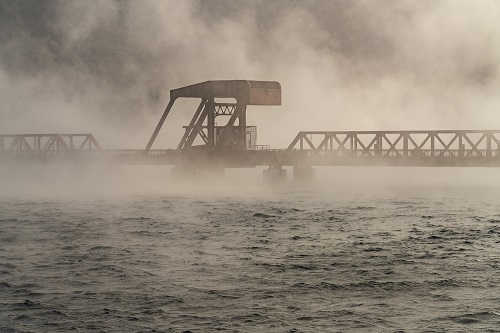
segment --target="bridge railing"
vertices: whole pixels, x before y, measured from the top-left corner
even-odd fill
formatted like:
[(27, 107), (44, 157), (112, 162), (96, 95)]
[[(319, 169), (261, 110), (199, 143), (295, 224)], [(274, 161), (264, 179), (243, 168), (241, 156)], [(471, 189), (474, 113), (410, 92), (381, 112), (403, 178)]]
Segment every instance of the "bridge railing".
[(161, 149), (151, 150), (146, 153), (143, 149), (47, 149), (38, 150), (34, 149), (25, 149), (23, 146), (23, 149), (14, 149), (4, 150), (0, 149), (0, 156), (25, 157), (44, 158), (67, 157), (109, 157), (130, 156), (153, 157), (161, 157), (175, 155), (175, 150), (169, 149)]
[(270, 146), (271, 145), (252, 145), (249, 150), (258, 151), (266, 151), (271, 149)]

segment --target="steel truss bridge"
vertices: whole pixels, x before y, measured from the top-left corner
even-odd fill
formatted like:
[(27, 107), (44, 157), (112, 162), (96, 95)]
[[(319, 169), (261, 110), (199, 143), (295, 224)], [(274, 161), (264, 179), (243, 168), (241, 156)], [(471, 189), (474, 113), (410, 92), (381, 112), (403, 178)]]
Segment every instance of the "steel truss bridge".
[[(281, 105), (281, 87), (278, 82), (233, 80), (229, 81), (209, 81), (171, 90), (169, 102), (145, 149), (103, 149), (92, 134), (18, 134), (0, 135), (0, 163), (56, 163), (143, 164), (175, 165), (177, 169), (195, 171), (208, 168), (221, 168), (265, 166), (280, 172), (283, 166), (293, 166), (295, 171), (306, 170), (313, 166), (421, 166), (444, 167), (500, 167), (500, 130), (438, 130), (382, 131), (300, 131), (286, 149), (273, 149), (265, 145), (256, 145), (256, 126), (246, 126), (247, 105)], [(155, 140), (174, 104), (178, 98), (199, 98), (200, 102), (176, 149), (152, 149)], [(222, 126), (215, 125), (216, 117), (225, 117), (227, 123)], [(231, 99), (235, 102), (218, 102), (219, 98)]]
[[(500, 131), (461, 130), (457, 131), (326, 131), (299, 132), (287, 149), (272, 149), (267, 146), (253, 146), (243, 152), (222, 151), (210, 153), (202, 152), (192, 153), (188, 156), (191, 161), (210, 159), (214, 163), (221, 159), (221, 166), (230, 167), (283, 166), (353, 166), (357, 165), (410, 166), (437, 166), (460, 167), (473, 166), (477, 167), (492, 166), (500, 166)], [(182, 156), (177, 149), (151, 149), (147, 152), (143, 149), (102, 149), (92, 134), (17, 134), (13, 135), (0, 135), (0, 162), (7, 163), (40, 162), (44, 163), (61, 162), (106, 163), (129, 164), (153, 164), (176, 165), (182, 162), (186, 155)]]

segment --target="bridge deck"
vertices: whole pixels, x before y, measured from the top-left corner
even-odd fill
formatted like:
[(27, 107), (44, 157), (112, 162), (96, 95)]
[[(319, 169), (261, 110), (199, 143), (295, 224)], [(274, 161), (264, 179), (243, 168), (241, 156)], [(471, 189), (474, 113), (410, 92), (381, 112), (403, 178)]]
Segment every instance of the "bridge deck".
[(239, 153), (225, 152), (214, 152), (208, 155), (178, 155), (175, 150), (150, 150), (146, 155), (143, 150), (132, 149), (52, 151), (42, 153), (34, 151), (0, 151), (0, 163), (16, 164), (21, 163), (70, 163), (97, 164), (176, 165), (182, 163), (200, 164), (209, 161), (224, 167), (248, 167), (278, 165), (287, 166), (305, 165), (312, 166), (436, 166), (459, 167), (500, 167), (500, 151), (493, 151), (491, 156), (487, 156), (488, 151), (483, 149), (473, 152), (468, 156), (461, 156), (462, 152), (458, 150), (434, 150), (426, 149), (410, 152), (408, 156), (404, 156), (405, 150), (382, 150), (375, 152), (367, 151), (362, 149), (339, 151), (316, 151), (311, 149), (293, 150), (278, 149), (260, 150), (251, 150)]

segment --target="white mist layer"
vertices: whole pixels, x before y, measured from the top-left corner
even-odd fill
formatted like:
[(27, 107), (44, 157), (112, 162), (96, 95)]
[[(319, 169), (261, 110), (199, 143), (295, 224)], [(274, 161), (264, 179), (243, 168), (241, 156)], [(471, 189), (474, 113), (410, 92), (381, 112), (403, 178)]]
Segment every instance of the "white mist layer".
[[(272, 1), (235, 2), (231, 1), (108, 1), (65, 1), (18, 3), (5, 3), (0, 8), (3, 20), (0, 55), (0, 132), (48, 133), (93, 132), (105, 148), (143, 148), (167, 103), (169, 89), (207, 80), (228, 79), (278, 80), (283, 86), (283, 107), (248, 107), (248, 123), (258, 126), (259, 143), (284, 149), (299, 130), (485, 129), (496, 129), (499, 122), (498, 110), (500, 105), (498, 70), (500, 55), (500, 3), (494, 0), (472, 1)], [(175, 147), (182, 133), (181, 126), (188, 123), (195, 108), (176, 105), (156, 143), (155, 148)]]
[(0, 169), (0, 198), (21, 197), (27, 198), (34, 197), (50, 198), (121, 197), (148, 195), (172, 195), (191, 196), (205, 195), (219, 197), (273, 197), (279, 193), (316, 191), (326, 196), (351, 198), (358, 195), (397, 196), (399, 192), (417, 197), (442, 196), (450, 197), (474, 195), (478, 197), (498, 194), (500, 187), (500, 181), (497, 168), (427, 168), (383, 167), (318, 167), (314, 178), (309, 182), (294, 182), (292, 168), (287, 168), (288, 178), (283, 183), (269, 184), (263, 181), (262, 168), (248, 169), (226, 169), (224, 174), (193, 178), (180, 178), (171, 176), (172, 168), (167, 166), (112, 166), (24, 165), (20, 166), (2, 165)]

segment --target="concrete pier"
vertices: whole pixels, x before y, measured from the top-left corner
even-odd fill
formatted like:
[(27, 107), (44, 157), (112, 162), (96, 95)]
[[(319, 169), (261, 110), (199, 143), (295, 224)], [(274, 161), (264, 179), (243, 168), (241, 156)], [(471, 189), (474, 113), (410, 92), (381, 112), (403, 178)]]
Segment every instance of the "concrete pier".
[(315, 177), (316, 170), (310, 166), (294, 166), (293, 169), (293, 177), (294, 181), (303, 182), (312, 182)]
[(285, 168), (284, 170), (282, 166), (271, 166), (267, 169), (263, 170), (263, 178), (266, 183), (272, 183), (283, 182), (286, 180), (287, 176), (287, 171)]

